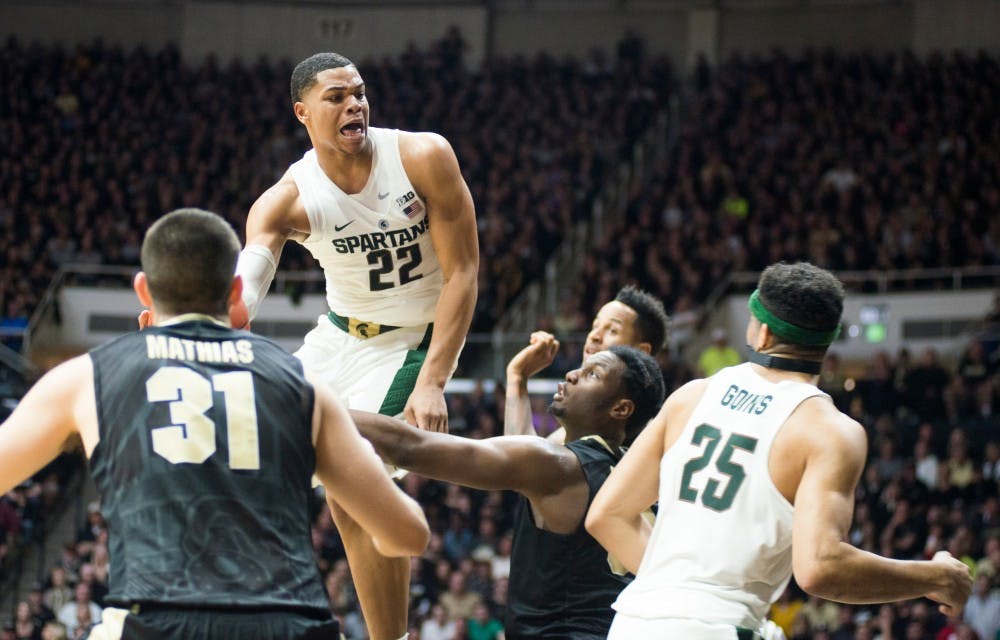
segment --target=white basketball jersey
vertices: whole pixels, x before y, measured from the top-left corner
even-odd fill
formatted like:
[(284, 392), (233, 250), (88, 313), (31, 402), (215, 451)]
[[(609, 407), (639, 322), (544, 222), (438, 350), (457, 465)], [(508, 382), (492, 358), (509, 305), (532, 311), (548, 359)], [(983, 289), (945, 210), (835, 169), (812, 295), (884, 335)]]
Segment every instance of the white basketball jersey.
[(369, 128), (368, 134), (373, 146), (372, 170), (367, 183), (358, 194), (347, 194), (329, 179), (320, 166), (314, 150), (310, 150), (289, 168), (310, 222), (311, 233), (303, 244), (319, 262), (325, 273), (328, 306), (337, 315), (393, 326), (413, 326), (432, 322), (443, 281), (440, 265), (430, 238), (426, 206), (409, 181), (400, 158), (397, 130)]
[(659, 509), (651, 538), (634, 582), (621, 593), (613, 608), (627, 615), (645, 618), (693, 618), (715, 623), (754, 628), (765, 618), (769, 605), (781, 595), (792, 573), (792, 506), (773, 485), (767, 464), (774, 436), (795, 408), (806, 398), (824, 394), (812, 385), (789, 381), (774, 384), (760, 377), (748, 363), (723, 369), (709, 378), (708, 386), (676, 443), (665, 454), (660, 462)]

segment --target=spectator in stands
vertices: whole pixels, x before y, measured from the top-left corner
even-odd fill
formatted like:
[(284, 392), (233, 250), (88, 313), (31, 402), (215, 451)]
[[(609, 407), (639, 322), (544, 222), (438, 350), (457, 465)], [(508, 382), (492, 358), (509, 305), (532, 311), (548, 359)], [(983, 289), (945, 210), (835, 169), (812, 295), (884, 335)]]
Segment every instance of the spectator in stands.
[(41, 630), (45, 623), (55, 619), (55, 615), (53, 611), (45, 605), (44, 600), (42, 585), (36, 582), (31, 588), (28, 593), (28, 606), (37, 628)]
[(420, 640), (454, 640), (458, 623), (453, 619), (449, 619), (444, 606), (440, 604), (436, 604), (432, 608), (430, 617), (424, 621), (420, 628)]
[(78, 637), (77, 631), (81, 624), (85, 624), (84, 630), (88, 629), (90, 624), (101, 622), (101, 609), (92, 601), (89, 584), (81, 582), (74, 587), (74, 599), (58, 610), (58, 620), (65, 625), (68, 635), (72, 638)]
[(42, 640), (67, 640), (68, 638), (66, 627), (60, 621), (50, 621), (45, 624), (42, 630), (41, 636)]
[(1000, 592), (994, 588), (992, 582), (994, 575), (988, 572), (982, 572), (976, 576), (973, 586), (973, 590), (963, 614), (963, 620), (983, 639), (994, 639), (1000, 629)]
[(504, 629), (500, 621), (491, 615), (488, 606), (484, 603), (479, 603), (474, 608), (473, 615), (465, 623), (466, 634), (465, 636), (467, 640), (505, 640)]
[(448, 581), (448, 589), (439, 598), (438, 604), (443, 607), (449, 620), (458, 620), (472, 617), (476, 606), (482, 603), (482, 598), (479, 594), (466, 589), (466, 576), (461, 571), (455, 570), (450, 575)]
[(44, 602), (46, 606), (54, 612), (58, 612), (73, 599), (73, 591), (69, 585), (65, 568), (61, 566), (55, 566), (50, 570), (49, 579), (49, 585), (44, 594)]
[(707, 377), (726, 367), (738, 364), (743, 361), (738, 352), (728, 344), (728, 336), (723, 328), (714, 328), (711, 333), (712, 343), (702, 351), (698, 359), (699, 376)]
[(27, 601), (22, 601), (17, 604), (15, 618), (14, 622), (15, 636), (17, 640), (36, 640), (40, 637), (41, 629), (32, 615), (30, 607)]

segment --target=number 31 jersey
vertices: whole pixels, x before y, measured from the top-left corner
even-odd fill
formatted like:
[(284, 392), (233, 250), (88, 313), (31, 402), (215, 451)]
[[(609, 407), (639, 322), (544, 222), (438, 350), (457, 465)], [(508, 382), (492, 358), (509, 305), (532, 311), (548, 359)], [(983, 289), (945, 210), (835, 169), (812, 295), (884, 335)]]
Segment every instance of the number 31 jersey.
[(310, 223), (311, 235), (302, 243), (319, 262), (325, 273), (327, 300), (330, 310), (339, 315), (392, 326), (414, 326), (432, 322), (443, 281), (440, 265), (431, 241), (426, 205), (408, 179), (400, 157), (397, 130), (370, 127), (367, 132), (373, 147), (372, 169), (367, 183), (359, 193), (347, 194), (329, 179), (318, 163), (315, 150), (310, 150), (289, 168)]
[(775, 384), (760, 377), (748, 363), (723, 369), (709, 378), (707, 388), (676, 443), (667, 451), (660, 462), (659, 512), (636, 579), (620, 595), (613, 608), (624, 614), (644, 618), (689, 618), (756, 629), (765, 617), (770, 604), (779, 597), (792, 575), (792, 506), (773, 484), (767, 464), (774, 437), (795, 408), (807, 398), (823, 394), (813, 385), (788, 381)]
[(89, 462), (102, 499), (102, 511), (108, 523), (111, 566), (109, 604), (120, 606), (149, 602), (180, 606), (284, 608), (329, 615), (327, 600), (312, 553), (310, 529), (311, 476), (315, 466), (312, 426), (314, 395), (312, 386), (304, 379), (301, 363), (270, 340), (213, 322), (205, 316), (188, 315), (171, 324), (124, 335), (91, 351), (100, 439)]

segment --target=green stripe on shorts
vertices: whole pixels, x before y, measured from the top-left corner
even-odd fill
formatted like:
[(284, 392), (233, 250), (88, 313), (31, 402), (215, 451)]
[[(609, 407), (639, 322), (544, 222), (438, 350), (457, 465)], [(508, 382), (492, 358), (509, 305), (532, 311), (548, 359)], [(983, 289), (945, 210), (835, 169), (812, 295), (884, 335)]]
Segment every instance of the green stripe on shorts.
[(388, 389), (378, 412), (383, 415), (395, 416), (401, 413), (405, 407), (407, 401), (414, 388), (416, 380), (427, 354), (433, 330), (433, 322), (428, 325), (422, 340), (416, 349), (407, 351), (403, 364), (396, 374)]

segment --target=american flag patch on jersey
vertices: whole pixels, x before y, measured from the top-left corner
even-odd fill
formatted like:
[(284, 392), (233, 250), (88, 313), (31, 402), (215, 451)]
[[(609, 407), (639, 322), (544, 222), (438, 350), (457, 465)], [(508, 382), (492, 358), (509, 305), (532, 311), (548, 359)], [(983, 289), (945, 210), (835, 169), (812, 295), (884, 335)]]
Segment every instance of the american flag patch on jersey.
[(414, 201), (402, 209), (402, 211), (407, 217), (411, 219), (424, 211), (422, 204), (418, 201)]

